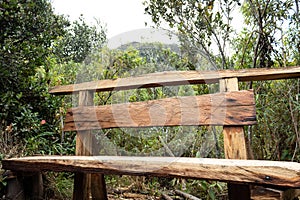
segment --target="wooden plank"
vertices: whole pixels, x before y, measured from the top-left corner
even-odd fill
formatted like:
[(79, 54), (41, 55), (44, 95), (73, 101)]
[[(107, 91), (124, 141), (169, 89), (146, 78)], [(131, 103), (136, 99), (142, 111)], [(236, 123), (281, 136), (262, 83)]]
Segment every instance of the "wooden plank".
[[(248, 157), (248, 152), (246, 144), (247, 144), (244, 133), (244, 127), (242, 126), (224, 126), (223, 129), (224, 146), (225, 158), (230, 159), (247, 159)], [(230, 200), (240, 200), (238, 199), (250, 200), (251, 193), (250, 192), (250, 187), (247, 185), (232, 184), (228, 184), (228, 195)], [(231, 78), (229, 79), (224, 79), (220, 80), (220, 92), (238, 91), (238, 78)]]
[[(91, 174), (92, 181), (91, 184), (91, 190), (92, 196), (94, 200), (107, 200), (108, 197), (107, 194), (105, 179), (104, 175), (102, 174), (96, 173), (98, 174), (95, 173)], [(101, 149), (101, 144), (100, 146), (97, 142), (96, 136), (94, 133), (92, 136), (93, 141), (92, 155), (95, 156), (99, 156)]]
[(138, 76), (137, 77), (121, 78), (113, 80), (102, 80), (96, 81), (70, 85), (58, 86), (51, 88), (49, 92), (56, 95), (70, 94), (81, 91), (86, 90), (91, 90), (95, 92), (108, 91), (113, 91), (142, 88), (156, 87), (165, 86), (184, 85), (193, 84), (203, 84), (218, 83), (218, 81), (222, 79), (233, 78), (238, 78), (238, 81), (242, 81), (245, 82), (249, 81), (272, 80), (294, 78), (300, 78), (300, 67), (298, 66), (296, 67), (269, 69), (262, 68), (235, 70), (204, 71), (175, 71), (161, 72)]
[(247, 184), (247, 183), (297, 188), (300, 188), (300, 163), (279, 161), (253, 160), (219, 159), (207, 158), (165, 157), (134, 157), (112, 156), (38, 156), (34, 157), (29, 157), (8, 159), (2, 161), (3, 168), (18, 171), (45, 171), (43, 170), (93, 173), (141, 175), (190, 178), (214, 180), (220, 181), (242, 183)]
[(191, 125), (251, 125), (256, 123), (255, 104), (253, 90), (243, 91), (196, 96), (172, 98), (142, 102), (139, 102), (91, 107), (80, 107), (69, 109), (66, 116), (64, 131), (78, 130), (82, 130), (121, 127), (141, 127), (164, 126)]

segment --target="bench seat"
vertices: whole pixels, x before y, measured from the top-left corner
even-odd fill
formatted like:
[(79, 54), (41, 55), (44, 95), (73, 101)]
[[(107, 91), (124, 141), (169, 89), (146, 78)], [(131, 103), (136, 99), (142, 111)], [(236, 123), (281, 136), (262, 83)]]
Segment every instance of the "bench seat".
[(284, 187), (300, 188), (300, 163), (292, 162), (257, 160), (244, 160), (224, 159), (202, 158), (170, 157), (137, 157), (115, 156), (35, 156), (33, 157), (13, 158), (2, 161), (3, 168), (21, 172), (59, 171), (72, 172), (97, 173), (109, 174), (154, 176), (192, 178), (213, 180), (247, 184), (245, 183), (264, 185), (274, 185)]

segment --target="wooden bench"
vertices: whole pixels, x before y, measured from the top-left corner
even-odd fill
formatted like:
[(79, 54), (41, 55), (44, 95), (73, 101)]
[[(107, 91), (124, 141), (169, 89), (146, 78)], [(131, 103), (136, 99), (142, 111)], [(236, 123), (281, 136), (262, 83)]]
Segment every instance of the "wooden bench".
[[(79, 100), (78, 107), (69, 109), (66, 116), (64, 131), (77, 131), (76, 142), (76, 156), (40, 156), (8, 159), (2, 161), (3, 169), (12, 170), (19, 178), (28, 174), (33, 175), (32, 182), (25, 184), (32, 184), (31, 195), (38, 199), (42, 199), (41, 171), (75, 172), (73, 199), (107, 199), (103, 174), (116, 174), (141, 175), (188, 178), (214, 180), (228, 182), (229, 199), (260, 199), (258, 190), (265, 195), (268, 187), (273, 191), (283, 191), (273, 199), (286, 199), (284, 192), (289, 188), (300, 188), (300, 164), (293, 162), (251, 160), (250, 150), (244, 135), (244, 126), (254, 125), (256, 121), (254, 92), (250, 90), (238, 91), (238, 81), (274, 80), (300, 77), (300, 67), (280, 69), (257, 69), (233, 71), (228, 70), (220, 71), (207, 71), (203, 72), (189, 71), (164, 72), (114, 80), (102, 80), (93, 82), (55, 87), (49, 92), (56, 95), (79, 94)], [(223, 126), (224, 147), (225, 159), (170, 157), (139, 157), (117, 156), (97, 156), (97, 152), (93, 152), (92, 144), (94, 139), (91, 130), (110, 128), (135, 127), (176, 126), (192, 126), (190, 125), (203, 126), (212, 125)], [(127, 90), (131, 89), (192, 84), (210, 84), (219, 83), (220, 93), (197, 96), (174, 97), (148, 101), (100, 106), (94, 106), (94, 92)], [(17, 194), (16, 188), (10, 188), (12, 195)], [(263, 186), (253, 192), (254, 186)], [(23, 199), (24, 195), (19, 198), (11, 197), (15, 199)], [(22, 187), (18, 188), (22, 191)]]

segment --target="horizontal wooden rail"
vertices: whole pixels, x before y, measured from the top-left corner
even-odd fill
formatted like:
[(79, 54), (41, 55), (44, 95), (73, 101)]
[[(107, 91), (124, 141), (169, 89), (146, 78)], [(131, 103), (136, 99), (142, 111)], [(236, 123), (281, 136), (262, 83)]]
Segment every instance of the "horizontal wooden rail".
[(294, 78), (300, 78), (300, 67), (288, 67), (290, 68), (267, 69), (263, 68), (257, 69), (230, 70), (208, 71), (174, 71), (154, 73), (135, 77), (125, 78), (121, 78), (113, 80), (102, 80), (77, 84), (58, 86), (52, 88), (49, 92), (53, 94), (59, 95), (66, 94), (70, 94), (85, 90), (90, 90), (98, 92), (105, 91), (114, 91), (141, 88), (157, 87), (164, 86), (186, 85), (191, 84), (204, 84), (217, 83), (220, 79), (231, 78), (238, 78), (239, 81), (249, 81), (272, 80)]
[(287, 187), (300, 188), (300, 164), (293, 162), (270, 161), (256, 160), (239, 160), (221, 159), (201, 158), (167, 157), (134, 157), (112, 156), (38, 156), (34, 157), (15, 158), (2, 161), (3, 168), (16, 171), (58, 171), (75, 172), (96, 173), (113, 174), (136, 175), (143, 175), (171, 177), (177, 177), (201, 179), (215, 180), (229, 182), (260, 184)]
[(64, 128), (65, 131), (88, 130), (107, 128), (126, 127), (142, 127), (165, 126), (194, 125), (251, 125), (256, 124), (256, 116), (254, 94), (252, 90), (246, 90), (242, 91), (228, 92), (195, 96), (170, 98), (140, 102), (99, 106), (78, 107), (69, 109), (66, 116)]

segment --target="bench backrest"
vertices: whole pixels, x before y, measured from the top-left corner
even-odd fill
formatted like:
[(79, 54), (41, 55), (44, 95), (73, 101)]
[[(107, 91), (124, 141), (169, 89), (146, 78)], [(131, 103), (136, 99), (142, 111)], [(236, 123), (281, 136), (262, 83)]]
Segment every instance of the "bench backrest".
[(166, 126), (176, 126), (205, 125), (252, 125), (256, 123), (255, 106), (254, 94), (252, 90), (246, 90), (244, 91), (226, 92), (222, 93), (210, 94), (198, 96), (191, 96), (168, 98), (147, 101), (99, 106), (82, 106), (69, 109), (66, 116), (64, 129), (65, 131), (88, 130), (112, 128), (134, 127), (132, 128), (143, 127)]
[[(79, 107), (69, 109), (66, 117), (64, 131), (88, 130), (121, 127), (141, 127), (164, 126), (191, 125), (251, 125), (256, 123), (255, 110), (255, 103), (253, 91), (237, 91), (235, 92), (219, 93), (199, 96), (170, 98), (140, 102), (93, 107), (93, 101), (85, 102), (81, 102)], [(261, 69), (239, 70), (235, 71), (231, 70), (211, 71), (180, 71), (162, 72), (144, 75), (136, 77), (123, 78), (112, 80), (103, 80), (55, 87), (50, 90), (50, 93), (58, 95), (65, 94), (71, 94), (85, 92), (93, 92), (116, 91), (143, 88), (166, 86), (172, 86), (192, 84), (203, 84), (220, 83), (224, 80), (232, 78), (236, 78), (237, 82), (259, 80), (271, 80), (298, 77), (300, 76), (299, 67), (294, 68), (278, 69)], [(83, 106), (91, 105), (85, 108)]]

